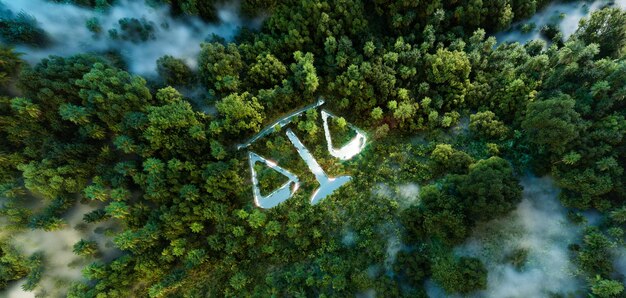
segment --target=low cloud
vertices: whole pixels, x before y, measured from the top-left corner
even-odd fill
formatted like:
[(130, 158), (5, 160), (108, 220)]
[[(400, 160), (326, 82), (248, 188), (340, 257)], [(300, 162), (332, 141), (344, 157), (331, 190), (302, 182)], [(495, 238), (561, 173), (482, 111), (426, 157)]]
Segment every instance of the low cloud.
[(97, 241), (102, 260), (110, 260), (122, 253), (114, 247), (111, 240), (98, 231), (109, 228), (114, 228), (114, 224), (110, 221), (96, 224), (86, 224), (82, 221), (83, 215), (95, 209), (95, 206), (77, 204), (65, 217), (67, 224), (62, 230), (47, 232), (40, 229), (22, 232), (11, 236), (11, 243), (27, 256), (42, 251), (44, 258), (44, 271), (41, 280), (34, 292), (26, 292), (21, 289), (22, 281), (12, 286), (7, 292), (8, 297), (18, 297), (22, 298), (33, 297), (38, 293), (45, 293), (47, 297), (64, 296), (66, 290), (70, 283), (82, 279), (81, 272), (82, 268), (94, 260), (90, 258), (78, 256), (73, 253), (73, 245), (82, 239)]
[[(517, 42), (524, 43), (534, 39), (540, 39), (541, 37), (539, 32), (542, 27), (546, 25), (557, 25), (559, 29), (563, 34), (564, 38), (569, 38), (577, 30), (580, 20), (585, 17), (588, 17), (590, 13), (606, 6), (611, 3), (617, 7), (626, 8), (626, 0), (609, 1), (603, 0), (598, 0), (594, 1), (556, 1), (543, 8), (530, 18), (512, 25), (513, 29), (509, 31), (504, 31), (495, 35), (499, 42)], [(519, 27), (524, 24), (535, 24), (535, 29), (531, 32), (527, 33), (523, 33)]]
[[(238, 15), (238, 6), (237, 2), (217, 7), (220, 24), (208, 24), (195, 17), (187, 17), (179, 19), (171, 18), (168, 6), (150, 7), (143, 1), (122, 0), (105, 12), (100, 12), (71, 5), (54, 3), (42, 0), (3, 0), (2, 5), (16, 13), (22, 11), (34, 17), (52, 40), (52, 44), (44, 48), (35, 48), (27, 46), (18, 46), (17, 50), (26, 54), (22, 57), (33, 64), (50, 55), (69, 56), (80, 53), (93, 52), (119, 51), (132, 72), (145, 75), (155, 74), (156, 68), (156, 60), (165, 55), (171, 55), (184, 60), (192, 68), (197, 67), (197, 58), (200, 51), (200, 44), (214, 34), (229, 40), (233, 38), (238, 28), (244, 26), (259, 27), (262, 19), (244, 21)], [(129, 41), (111, 39), (108, 35), (108, 29), (119, 29), (118, 21), (123, 18), (132, 18), (143, 19), (152, 23), (155, 28), (154, 39), (136, 43)], [(94, 37), (94, 33), (87, 29), (86, 24), (90, 18), (97, 18), (103, 30), (99, 37)]]
[[(455, 251), (458, 255), (476, 257), (482, 261), (488, 270), (488, 285), (485, 291), (477, 293), (477, 297), (492, 297), (496, 298), (517, 297), (547, 297), (551, 294), (564, 294), (573, 293), (582, 286), (581, 280), (574, 276), (576, 267), (570, 260), (568, 245), (581, 239), (581, 228), (568, 221), (565, 208), (559, 202), (557, 196), (559, 191), (549, 178), (526, 177), (521, 181), (524, 188), (522, 201), (508, 217), (489, 222), (478, 227), (469, 240)], [(439, 292), (431, 285), (434, 294)]]
[(398, 203), (401, 209), (405, 209), (419, 201), (420, 188), (418, 184), (412, 183), (408, 183), (398, 184), (394, 186), (389, 185), (384, 183), (379, 183), (373, 188), (372, 192), (373, 198), (379, 197), (393, 199)]

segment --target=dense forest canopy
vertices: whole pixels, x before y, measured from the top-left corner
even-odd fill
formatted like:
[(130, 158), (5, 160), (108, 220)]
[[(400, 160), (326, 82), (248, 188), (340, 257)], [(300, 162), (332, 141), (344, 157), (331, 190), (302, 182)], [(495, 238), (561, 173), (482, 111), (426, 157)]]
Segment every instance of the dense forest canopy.
[[(624, 2), (516, 0), (402, 1), (243, 0), (239, 2), (187, 0), (32, 0), (14, 1), (0, 1), (0, 294), (15, 295), (35, 293), (40, 297), (439, 297), (455, 295), (477, 297), (626, 297), (626, 178), (626, 14)], [(254, 204), (249, 151), (270, 159), (299, 178), (300, 191), (274, 208), (260, 208)], [(337, 116), (327, 120), (337, 148), (352, 138), (356, 126), (368, 136), (363, 152), (346, 161), (329, 154), (320, 109), (311, 109), (242, 150), (237, 146), (287, 114), (325, 98), (323, 108)], [(351, 180), (317, 204), (310, 204), (311, 195), (319, 183), (286, 134), (292, 130), (330, 177), (351, 176)], [(284, 177), (257, 163), (259, 187), (264, 195), (286, 182)], [(523, 43), (497, 41), (495, 34), (535, 34), (538, 38)], [(585, 15), (568, 34), (560, 27), (567, 13)], [(554, 12), (549, 21), (539, 25), (525, 20), (544, 11)]]

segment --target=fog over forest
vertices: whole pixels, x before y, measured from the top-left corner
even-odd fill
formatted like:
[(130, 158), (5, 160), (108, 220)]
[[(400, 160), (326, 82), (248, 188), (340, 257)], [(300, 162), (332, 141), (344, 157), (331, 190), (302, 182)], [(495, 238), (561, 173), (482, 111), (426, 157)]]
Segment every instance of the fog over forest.
[[(582, 238), (581, 229), (567, 219), (566, 211), (557, 200), (558, 190), (549, 178), (526, 177), (522, 182), (525, 197), (509, 217), (486, 223), (482, 227), (478, 227), (467, 243), (456, 249), (459, 255), (477, 256), (484, 261), (489, 271), (488, 287), (484, 295), (488, 297), (540, 297), (555, 293), (569, 294), (580, 288), (581, 282), (574, 276), (575, 266), (569, 259), (568, 245)], [(510, 258), (520, 251), (528, 254), (527, 261), (521, 264), (510, 262)]]
[[(6, 140), (0, 147), (0, 297), (195, 297), (206, 296), (347, 297), (626, 297), (626, 199), (624, 174), (626, 113), (626, 1), (499, 1), (407, 2), (350, 0), (345, 2), (277, 1), (104, 1), (0, 0), (0, 137)], [(253, 200), (253, 181), (248, 166), (248, 151), (267, 158), (268, 165), (280, 165), (301, 181), (288, 199), (269, 209)], [(314, 204), (309, 201), (321, 185), (293, 145), (295, 135), (330, 177), (350, 176), (350, 181)], [(327, 101), (322, 108), (334, 112), (331, 129), (323, 130), (318, 107), (294, 117), (292, 124), (276, 125), (256, 143), (242, 149), (236, 146), (274, 121), (322, 97)], [(352, 126), (364, 130), (368, 140), (359, 153), (340, 160), (331, 154), (328, 134), (333, 134), (338, 146), (348, 144)], [(267, 167), (257, 171), (263, 193), (284, 184), (284, 178)], [(25, 41), (39, 27), (43, 33), (36, 42)]]
[[(262, 21), (262, 17), (251, 20), (243, 20), (238, 14), (238, 2), (225, 3), (217, 6), (219, 22), (211, 24), (194, 17), (187, 17), (183, 19), (171, 17), (169, 6), (161, 5), (150, 5), (143, 1), (121, 0), (107, 10), (102, 12), (67, 4), (54, 3), (44, 0), (10, 1), (5, 0), (1, 2), (5, 8), (15, 13), (23, 12), (35, 18), (50, 39), (50, 45), (40, 48), (18, 45), (17, 50), (25, 53), (24, 59), (34, 64), (50, 55), (68, 56), (88, 52), (97, 52), (102, 53), (113, 50), (118, 51), (123, 57), (131, 72), (144, 75), (153, 75), (156, 70), (156, 60), (165, 55), (171, 55), (183, 59), (191, 68), (196, 68), (201, 43), (209, 40), (215, 35), (231, 41), (238, 29), (244, 26), (257, 29)], [(119, 19), (138, 18), (152, 26), (153, 30), (147, 40), (126, 40), (112, 39), (107, 32), (112, 29), (120, 29)], [(84, 26), (91, 19), (97, 19), (102, 29), (101, 33), (94, 33)]]

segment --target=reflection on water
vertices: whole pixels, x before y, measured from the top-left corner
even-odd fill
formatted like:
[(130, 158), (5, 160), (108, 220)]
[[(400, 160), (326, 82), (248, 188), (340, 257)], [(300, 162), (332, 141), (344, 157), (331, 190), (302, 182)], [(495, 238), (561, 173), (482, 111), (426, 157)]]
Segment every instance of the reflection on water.
[(297, 137), (290, 128), (287, 131), (287, 135), (289, 139), (296, 148), (300, 156), (306, 163), (308, 167), (313, 173), (320, 184), (319, 188), (315, 190), (311, 198), (311, 204), (316, 204), (334, 191), (350, 181), (351, 177), (349, 176), (342, 176), (334, 178), (328, 177), (328, 176), (317, 162), (313, 156)]
[[(262, 208), (272, 208), (292, 197), (299, 187), (299, 179), (295, 175), (273, 162), (253, 152), (249, 152), (249, 163), (252, 176), (253, 190), (254, 200), (256, 205)], [(290, 141), (295, 147), (299, 155), (305, 162), (310, 170), (315, 176), (320, 185), (313, 193), (311, 200), (311, 204), (316, 204), (334, 191), (350, 181), (351, 176), (329, 177), (321, 167), (309, 151), (291, 129), (287, 129), (287, 135)], [(257, 162), (263, 163), (272, 169), (287, 177), (289, 180), (276, 190), (266, 196), (262, 196), (260, 189), (257, 173), (254, 167)]]
[[(296, 192), (299, 187), (299, 180), (295, 175), (279, 166), (274, 162), (266, 159), (253, 152), (249, 152), (249, 162), (252, 175), (253, 189), (254, 200), (256, 205), (262, 208), (271, 208), (288, 199)], [(260, 190), (259, 183), (256, 171), (254, 168), (255, 162), (262, 162), (272, 169), (287, 177), (289, 180), (278, 189), (266, 196), (262, 196)]]
[(237, 148), (238, 149), (246, 148), (252, 144), (257, 140), (273, 132), (278, 128), (278, 129), (282, 128), (292, 122), (293, 119), (307, 111), (318, 107), (325, 103), (324, 99), (320, 98), (317, 102), (314, 103), (297, 110), (281, 118), (273, 123), (269, 125), (247, 141), (243, 144), (238, 145)]
[[(252, 177), (254, 201), (256, 205), (262, 208), (271, 208), (292, 197), (299, 187), (299, 180), (295, 175), (271, 161), (260, 156), (253, 152), (249, 152), (249, 160)], [(329, 177), (327, 175), (309, 151), (291, 129), (287, 129), (287, 135), (290, 141), (295, 147), (299, 155), (305, 162), (310, 170), (315, 176), (320, 185), (313, 193), (311, 200), (311, 204), (316, 204), (334, 191), (350, 181), (351, 176)], [(350, 159), (362, 151), (366, 144), (366, 138), (365, 133), (351, 124), (347, 124), (349, 128), (353, 129), (357, 134), (348, 144), (338, 149), (333, 147), (328, 121), (328, 117), (337, 117), (326, 111), (322, 110), (321, 112), (328, 151), (330, 155), (342, 160), (346, 160)], [(272, 169), (287, 177), (289, 180), (279, 188), (271, 193), (267, 196), (262, 196), (259, 185), (258, 176), (254, 168), (255, 162), (262, 162)], [(244, 143), (238, 145), (237, 150), (248, 147), (261, 138), (288, 125), (294, 118), (299, 116), (309, 110), (314, 109), (325, 103), (322, 97), (317, 102), (299, 109), (281, 118), (265, 128)]]
[(360, 130), (353, 126), (349, 124), (348, 125), (351, 129), (355, 130), (357, 134), (348, 144), (339, 149), (335, 149), (332, 144), (332, 139), (329, 128), (328, 122), (328, 118), (331, 117), (337, 117), (324, 110), (321, 111), (321, 112), (328, 151), (331, 156), (338, 158), (342, 160), (348, 160), (360, 153), (364, 148), (366, 144), (366, 137), (364, 133)]

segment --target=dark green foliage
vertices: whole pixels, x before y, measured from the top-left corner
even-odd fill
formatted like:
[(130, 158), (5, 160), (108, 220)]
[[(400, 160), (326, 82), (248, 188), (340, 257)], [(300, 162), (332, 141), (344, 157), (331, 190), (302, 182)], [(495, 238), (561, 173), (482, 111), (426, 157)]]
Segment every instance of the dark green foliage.
[(234, 93), (224, 98), (216, 104), (217, 109), (222, 118), (221, 122), (214, 122), (211, 128), (213, 132), (219, 132), (223, 129), (226, 133), (237, 134), (243, 133), (248, 134), (258, 132), (261, 128), (261, 124), (264, 120), (263, 107), (258, 103), (258, 99), (246, 92), (239, 94)]
[(600, 45), (600, 57), (612, 57), (616, 58), (621, 57), (626, 45), (626, 13), (618, 8), (606, 8), (595, 12), (587, 19), (582, 20), (580, 25), (576, 33), (577, 38), (588, 44), (594, 43)]
[(80, 241), (74, 244), (73, 248), (73, 252), (78, 255), (85, 256), (91, 256), (95, 255), (98, 251), (98, 247), (96, 242), (82, 239)]
[(528, 105), (527, 116), (524, 121), (523, 127), (529, 135), (532, 135), (531, 139), (535, 144), (545, 147), (551, 151), (557, 153), (563, 153), (569, 143), (577, 139), (579, 135), (579, 127), (582, 125), (580, 116), (574, 109), (576, 102), (567, 95), (562, 94), (552, 98), (545, 100), (533, 102)]
[[(549, 159), (553, 164), (551, 171), (561, 186), (569, 191), (563, 198), (564, 203), (570, 206), (581, 208), (595, 207), (605, 209), (618, 202), (623, 202), (623, 163), (617, 162), (624, 159), (624, 150), (618, 149), (623, 147), (626, 122), (623, 113), (624, 106), (622, 86), (626, 70), (622, 61), (601, 59), (593, 59), (599, 52), (597, 45), (585, 45), (577, 40), (566, 44), (552, 60), (553, 67), (548, 78), (544, 84), (543, 99), (529, 105), (528, 115), (524, 122), (525, 127), (531, 134), (530, 141), (541, 146), (537, 155), (544, 159)], [(583, 69), (594, 69), (598, 72), (583, 71)], [(537, 129), (541, 127), (552, 130)]]
[(430, 269), (430, 260), (427, 254), (426, 255), (424, 247), (421, 247), (415, 251), (411, 252), (399, 252), (397, 258), (398, 258), (394, 266), (394, 269), (404, 275), (404, 276), (411, 284), (418, 285), (424, 282), (424, 279), (431, 274)]
[(108, 217), (105, 210), (101, 209), (98, 209), (91, 212), (85, 214), (83, 220), (88, 223), (97, 222), (108, 218)]
[(237, 46), (233, 44), (229, 44), (225, 46), (219, 43), (207, 43), (202, 45), (202, 51), (199, 58), (199, 67), (203, 84), (218, 94), (228, 94), (228, 92), (237, 92), (239, 84), (239, 74), (244, 66)]
[(470, 116), (470, 123), (469, 127), (471, 131), (480, 137), (486, 138), (497, 139), (503, 139), (508, 134), (508, 129), (505, 124), (498, 120), (493, 112), (489, 111), (480, 112)]
[(480, 27), (494, 31), (508, 28), (513, 20), (518, 20), (530, 16), (550, 1), (540, 0), (525, 1), (521, 0), (506, 1), (496, 0), (474, 1), (469, 0), (449, 2), (437, 1), (426, 1), (420, 2), (402, 1), (398, 2), (383, 0), (378, 0), (373, 2), (376, 15), (384, 21), (386, 30), (409, 36), (412, 30), (423, 28), (427, 24), (439, 25), (442, 33), (451, 29), (457, 32), (470, 33)]
[(304, 54), (298, 51), (294, 53), (294, 60), (297, 62), (289, 66), (294, 75), (295, 86), (299, 88), (304, 94), (309, 96), (313, 95), (319, 85), (319, 80), (317, 76), (316, 71), (314, 64), (314, 59), (312, 53), (308, 53)]
[(541, 35), (547, 40), (551, 41), (556, 42), (562, 43), (562, 34), (560, 31), (559, 27), (555, 24), (548, 24), (543, 26), (540, 30)]
[(193, 81), (193, 74), (190, 68), (185, 63), (183, 60), (175, 58), (171, 56), (163, 56), (157, 60), (157, 71), (166, 84), (172, 86), (181, 86), (189, 84)]
[[(422, 189), (420, 194), (421, 204), (417, 206), (413, 206), (403, 212), (402, 217), (404, 225), (409, 229), (409, 236), (419, 238), (433, 238), (448, 244), (457, 244), (463, 241), (470, 229), (478, 222), (482, 222), (503, 216), (512, 211), (521, 199), (521, 189), (509, 163), (505, 160), (497, 157), (492, 157), (469, 165), (469, 171), (464, 175), (448, 175), (441, 188), (434, 185), (430, 185)], [(445, 145), (437, 148), (447, 148)]]
[(48, 0), (50, 1), (62, 3), (71, 3), (75, 5), (87, 7), (92, 8), (94, 8), (98, 10), (103, 10), (108, 8), (117, 1), (115, 0)]
[(520, 19), (530, 17), (541, 8), (549, 2), (545, 0), (513, 0), (512, 3), (513, 12), (516, 19)]
[(251, 65), (248, 71), (248, 76), (251, 81), (250, 84), (258, 88), (267, 87), (273, 87), (281, 83), (287, 74), (287, 68), (283, 63), (274, 56), (270, 54), (256, 56), (256, 63)]
[(155, 29), (155, 24), (143, 18), (142, 19), (130, 18), (123, 18), (118, 21), (119, 25), (119, 30), (115, 29), (109, 29), (109, 37), (113, 39), (120, 39), (125, 41), (129, 41), (135, 43), (143, 42), (155, 39), (154, 33)]
[(427, 186), (421, 190), (420, 198), (424, 202), (423, 207), (413, 206), (403, 212), (403, 223), (409, 231), (409, 236), (419, 238), (432, 237), (450, 244), (460, 243), (467, 236), (468, 232), (466, 222), (466, 218), (463, 213), (463, 209), (458, 198), (442, 192), (434, 186)]
[(197, 0), (157, 0), (155, 1), (164, 2), (170, 4), (173, 12), (176, 13), (181, 13), (192, 16), (198, 16), (207, 21), (217, 21), (217, 13), (216, 4), (221, 2), (214, 0), (207, 1)]
[(28, 258), (27, 263), (29, 268), (29, 272), (26, 278), (26, 282), (22, 285), (22, 289), (26, 291), (33, 291), (40, 281), (44, 270), (44, 264), (43, 253), (37, 252), (32, 255)]
[[(521, 202), (520, 173), (533, 170), (552, 175), (562, 190), (563, 203), (584, 210), (595, 208), (609, 218), (596, 230), (587, 231), (580, 245), (570, 246), (589, 293), (602, 297), (623, 294), (612, 269), (611, 251), (623, 243), (624, 197), (626, 64), (622, 59), (621, 41), (623, 14), (608, 9), (593, 15), (571, 40), (560, 42), (562, 35), (552, 29), (556, 43), (499, 44), (486, 33), (507, 28), (514, 21), (532, 14), (549, 1), (368, 1), (352, 0), (336, 2), (243, 0), (242, 8), (247, 15), (269, 12), (259, 32), (244, 30), (230, 44), (217, 37), (202, 45), (197, 74), (180, 59), (164, 55), (156, 64), (161, 81), (149, 82), (94, 56), (50, 57), (29, 68), (10, 49), (0, 51), (0, 80), (8, 88), (17, 76), (19, 97), (0, 99), (0, 191), (11, 198), (0, 211), (16, 230), (25, 226), (53, 230), (65, 227), (64, 213), (78, 200), (101, 204), (83, 217), (85, 222), (103, 225), (114, 223), (116, 228), (107, 230), (122, 256), (106, 262), (98, 260), (82, 269), (87, 281), (74, 283), (67, 297), (192, 297), (215, 296), (242, 297), (348, 297), (374, 289), (379, 297), (424, 297), (424, 280), (433, 279), (450, 294), (470, 295), (486, 287), (487, 271), (478, 259), (454, 257), (454, 246), (464, 242), (477, 224), (506, 216)], [(310, 111), (290, 124), (330, 176), (351, 175), (353, 180), (315, 207), (307, 203), (317, 183), (282, 132), (269, 135), (248, 148), (282, 164), (301, 178), (301, 188), (293, 198), (270, 210), (257, 209), (252, 202), (246, 150), (234, 150), (238, 144), (288, 112), (315, 101), (320, 95), (326, 100), (325, 108), (341, 117), (330, 122), (336, 146), (351, 137), (350, 122), (368, 133), (367, 149), (352, 160), (339, 162), (328, 156), (318, 112)], [(41, 259), (34, 258), (31, 263), (14, 254), (1, 260), (4, 283), (29, 275), (28, 288), (34, 287), (42, 275)], [(110, 37), (136, 43), (153, 39), (158, 26), (138, 17), (122, 19)], [(217, 17), (215, 1), (150, 1), (170, 4), (175, 15), (190, 15), (213, 21)], [(208, 91), (212, 114), (195, 111), (175, 87), (193, 88), (198, 83)], [(396, 194), (395, 184), (419, 183), (421, 192), (409, 201)], [(78, 255), (99, 256), (96, 243), (83, 238), (72, 247)], [(260, 172), (265, 193), (284, 183), (284, 176)], [(21, 200), (29, 192), (42, 198), (43, 208), (32, 214)], [(523, 271), (529, 252), (520, 249), (504, 259)], [(70, 1), (78, 5), (105, 10), (110, 1)], [(21, 17), (25, 29), (25, 38), (37, 31), (31, 18)], [(84, 24), (97, 36), (103, 30), (95, 18)], [(389, 256), (395, 239), (403, 239), (395, 262)], [(390, 194), (371, 192), (382, 184), (388, 185)], [(615, 25), (611, 30), (599, 31), (605, 23)]]
[(477, 221), (485, 221), (505, 215), (514, 209), (521, 199), (521, 187), (517, 178), (515, 178), (510, 164), (504, 159), (497, 157), (492, 157), (485, 160), (481, 160), (469, 166), (469, 173), (465, 176), (456, 176), (452, 177), (452, 183), (456, 186), (456, 191), (464, 200), (463, 205), (467, 207), (467, 214), (470, 219)]
[(20, 12), (16, 14), (5, 8), (3, 4), (0, 4), (0, 39), (4, 42), (10, 44), (22, 44), (39, 47), (47, 45), (50, 41), (44, 30), (38, 26), (37, 21), (35, 18), (29, 15), (24, 12)]
[(7, 85), (13, 81), (16, 77), (20, 70), (24, 62), (20, 58), (21, 54), (16, 52), (11, 48), (0, 44), (0, 89), (4, 94), (6, 91)]
[(528, 258), (529, 250), (525, 248), (520, 248), (512, 251), (507, 257), (507, 261), (512, 265), (519, 271), (520, 271), (524, 270), (525, 266), (528, 261)]
[(611, 249), (615, 247), (615, 244), (608, 238), (595, 228), (589, 228), (585, 233), (582, 244), (578, 251), (578, 262), (584, 271), (591, 276), (599, 275), (604, 276), (608, 276), (613, 271), (610, 253)]
[(241, 11), (244, 15), (249, 16), (255, 16), (261, 13), (269, 13), (281, 2), (276, 0), (243, 0), (241, 4)]
[[(461, 51), (451, 51), (443, 49), (439, 49), (435, 54), (426, 56), (427, 64), (427, 71), (426, 72), (427, 78), (437, 89), (441, 89), (440, 95), (444, 103), (444, 107), (445, 111), (452, 110), (460, 106), (464, 103), (467, 90), (469, 83), (469, 75), (471, 67), (466, 53)], [(445, 88), (437, 88), (437, 86), (445, 86)]]
[[(95, 139), (102, 139), (105, 127), (117, 133), (121, 128), (121, 123), (129, 111), (141, 111), (146, 104), (153, 99), (146, 85), (146, 81), (142, 78), (102, 64), (97, 63), (90, 72), (85, 74), (82, 79), (75, 81), (76, 85), (81, 89), (79, 93), (82, 106), (64, 113), (64, 109), (73, 107), (69, 104), (61, 105), (60, 114), (63, 119), (85, 127), (85, 136)], [(87, 115), (92, 119), (80, 120)]]
[(469, 165), (473, 163), (474, 159), (465, 152), (453, 149), (451, 145), (445, 144), (437, 144), (435, 148), (431, 154), (431, 158), (436, 164), (436, 168), (438, 168), (443, 172), (460, 173), (458, 174), (467, 173)]
[(99, 36), (103, 29), (100, 24), (98, 18), (94, 17), (89, 19), (88, 19), (85, 24), (88, 30), (94, 33), (94, 36)]
[(66, 224), (64, 220), (62, 219), (62, 215), (71, 207), (73, 202), (66, 197), (60, 196), (50, 202), (42, 211), (35, 215), (31, 217), (28, 226), (32, 229), (42, 229), (46, 231), (50, 231), (59, 230), (63, 228)]
[(601, 279), (599, 276), (593, 283), (591, 287), (591, 292), (599, 297), (618, 297), (624, 290), (624, 285), (620, 282), (616, 280), (611, 280)]
[(8, 244), (3, 242), (0, 248), (0, 290), (6, 289), (8, 283), (12, 281), (20, 279), (28, 274), (29, 270), (28, 261), (24, 256), (20, 254), (18, 250)]
[(479, 290), (486, 289), (487, 283), (487, 271), (479, 259), (462, 257), (457, 260), (451, 257), (443, 257), (435, 260), (434, 264), (432, 268), (433, 274), (433, 278), (447, 293), (460, 293), (465, 294)]
[(606, 280), (602, 279), (598, 276), (593, 282), (591, 289), (591, 291), (593, 294), (603, 298), (608, 297), (618, 297), (622, 293), (624, 289), (624, 285), (620, 282), (616, 280)]

